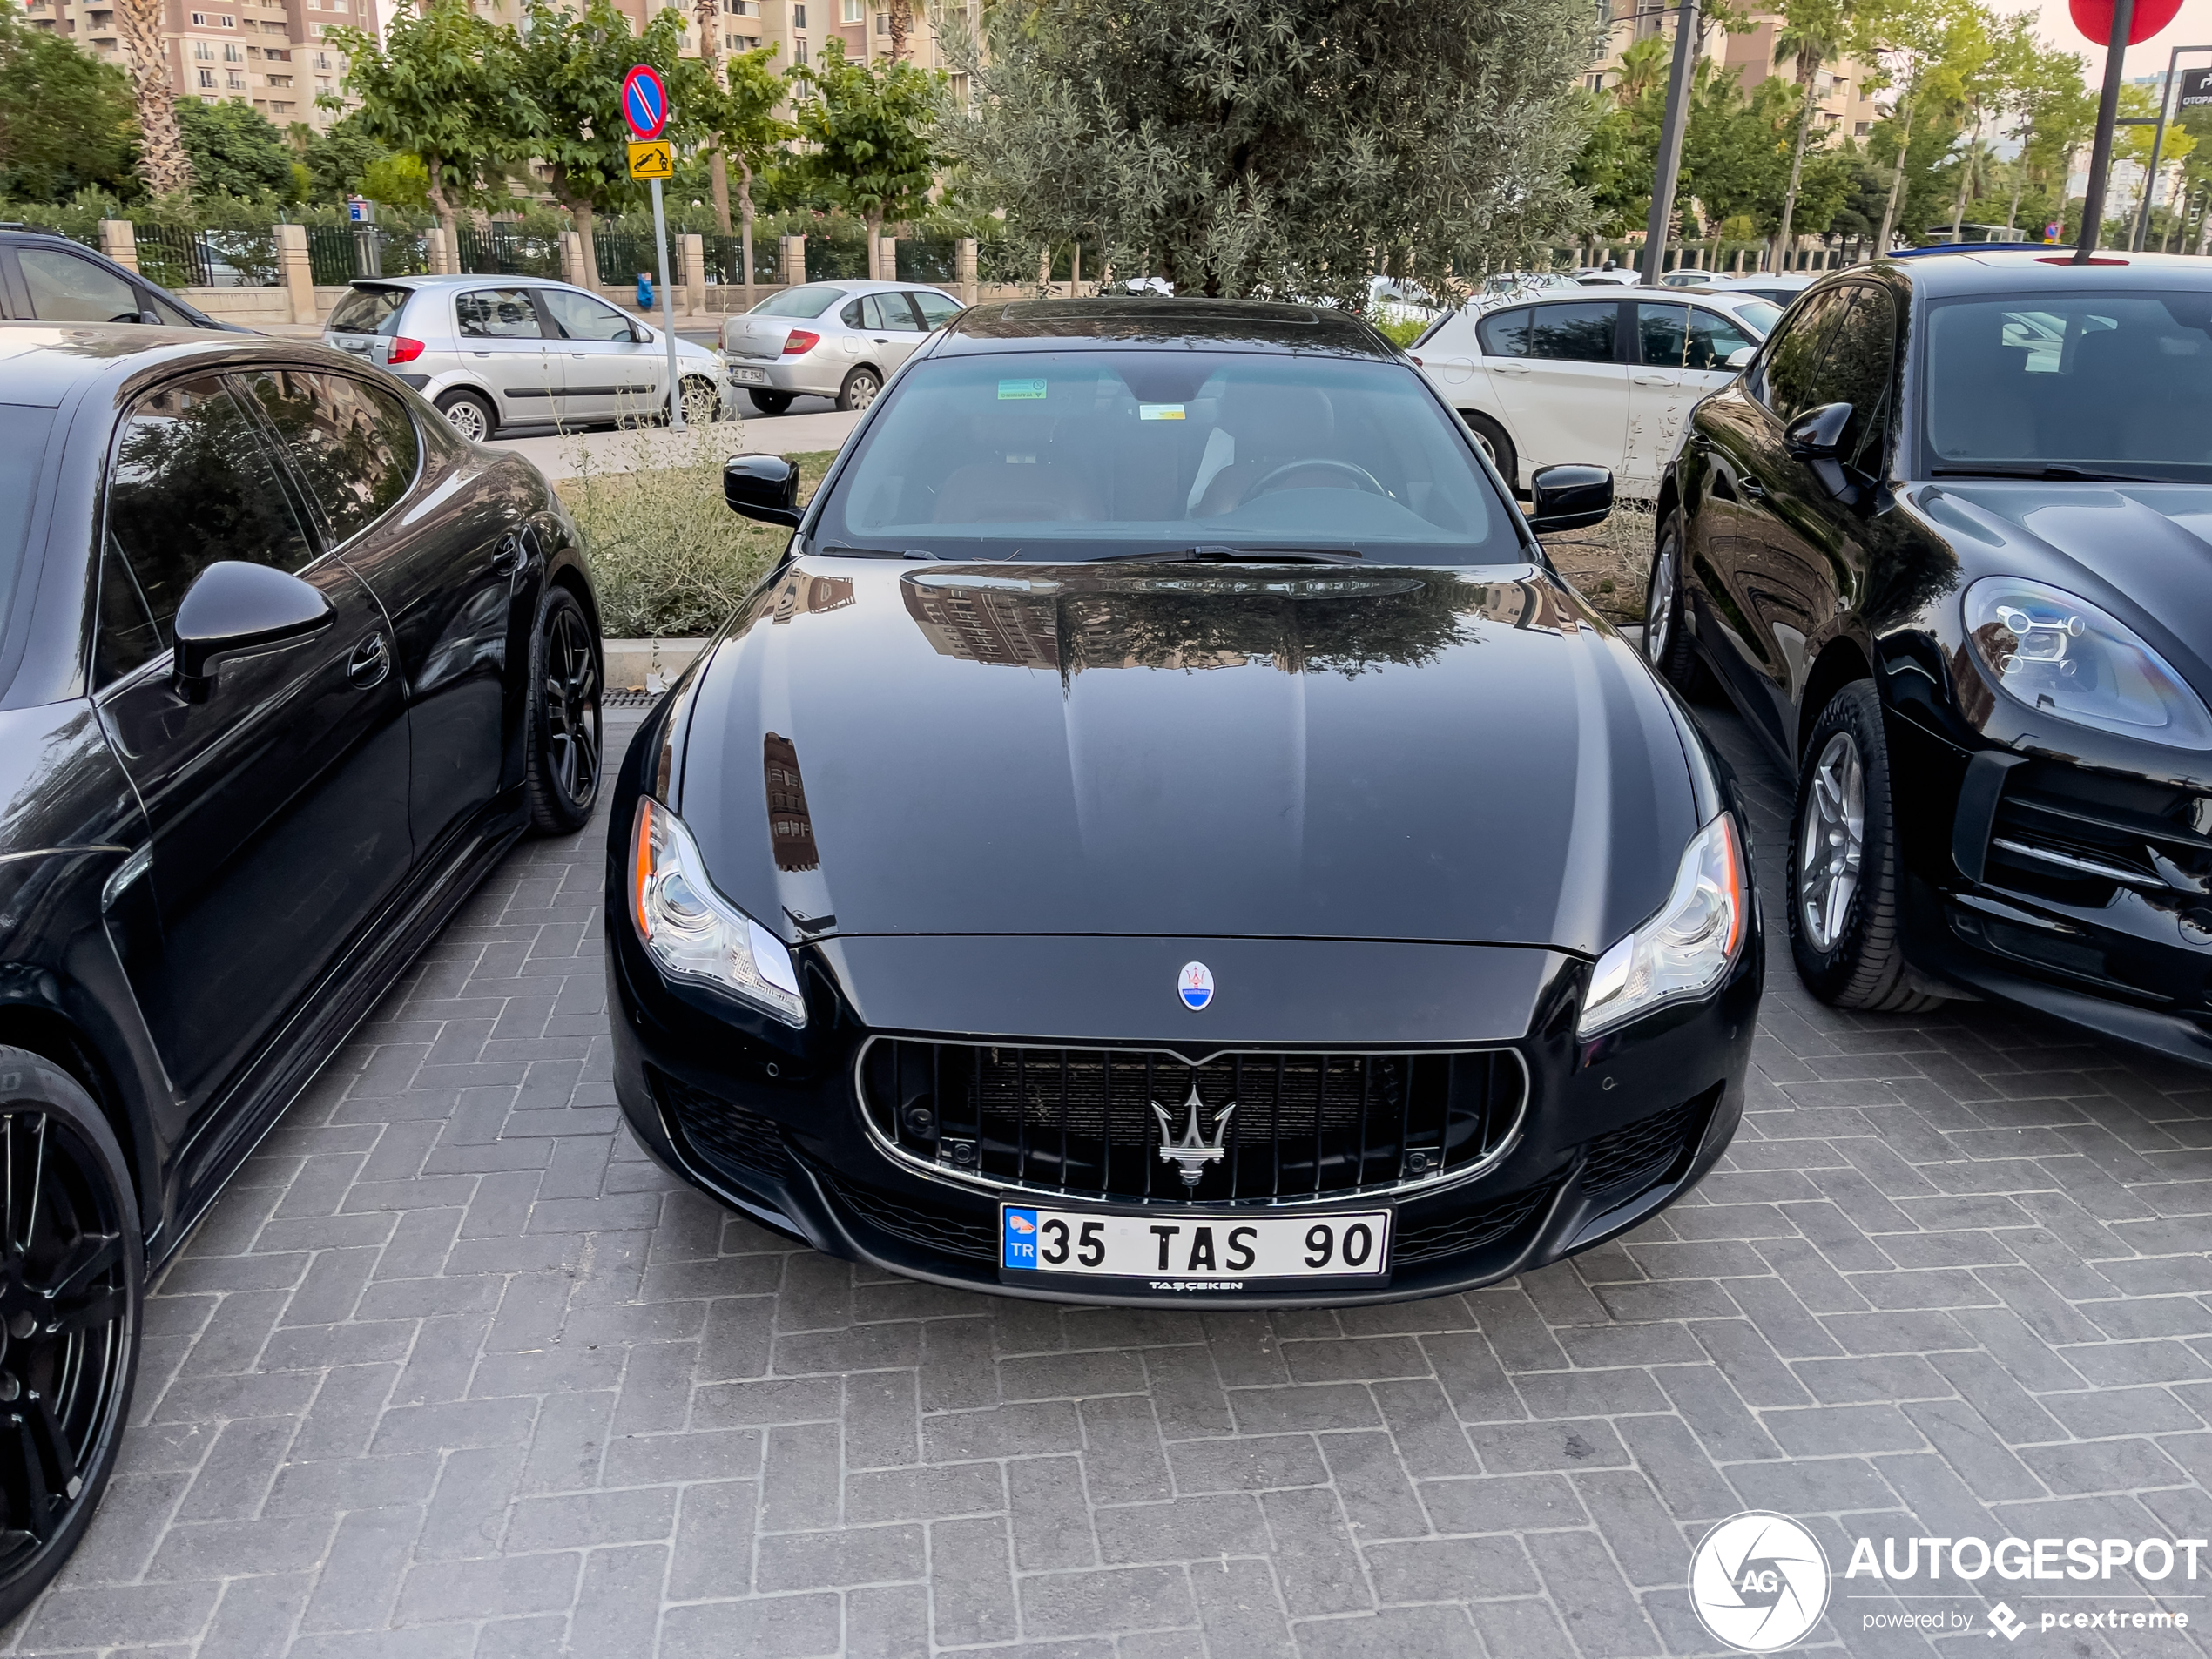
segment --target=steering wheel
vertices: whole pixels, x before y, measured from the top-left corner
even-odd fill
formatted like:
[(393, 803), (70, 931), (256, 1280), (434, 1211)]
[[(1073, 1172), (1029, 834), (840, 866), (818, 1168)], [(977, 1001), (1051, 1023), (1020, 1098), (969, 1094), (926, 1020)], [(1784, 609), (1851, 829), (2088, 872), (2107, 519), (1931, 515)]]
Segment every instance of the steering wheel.
[(1356, 464), (1337, 459), (1316, 457), (1291, 462), (1278, 467), (1258, 481), (1246, 494), (1244, 499), (1248, 501), (1268, 492), (1285, 475), (1310, 469), (1324, 469), (1350, 475), (1352, 482), (1349, 486), (1376, 496), (1387, 496), (1389, 493), (1370, 472)]

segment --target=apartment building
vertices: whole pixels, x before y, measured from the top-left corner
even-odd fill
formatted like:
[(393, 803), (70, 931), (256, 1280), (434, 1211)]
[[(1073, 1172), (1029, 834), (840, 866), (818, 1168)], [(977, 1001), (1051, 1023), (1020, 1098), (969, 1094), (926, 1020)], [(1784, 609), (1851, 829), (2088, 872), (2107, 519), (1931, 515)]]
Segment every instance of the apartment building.
[[(1738, 71), (1740, 84), (1746, 91), (1777, 76), (1794, 81), (1797, 71), (1794, 58), (1777, 59), (1777, 39), (1784, 24), (1780, 12), (1754, 4), (1746, 9), (1754, 26), (1744, 33), (1731, 33), (1708, 21), (1701, 42), (1703, 55), (1718, 67)], [(1825, 130), (1864, 139), (1882, 113), (1869, 86), (1870, 68), (1849, 58), (1831, 62), (1817, 74), (1815, 87), (1816, 116)], [(1618, 84), (1620, 54), (1635, 41), (1662, 35), (1671, 44), (1677, 13), (1653, 0), (1597, 0), (1600, 13), (1608, 23), (1608, 50), (1603, 67), (1592, 72), (1589, 83), (1595, 91)]]
[[(165, 0), (164, 35), (172, 84), (179, 96), (195, 95), (207, 101), (244, 99), (280, 127), (304, 120), (320, 130), (339, 117), (316, 105), (318, 93), (336, 91), (345, 61), (322, 37), (328, 28), (345, 25), (378, 32), (377, 0)], [(71, 38), (84, 51), (128, 70), (112, 0), (24, 0), (26, 20), (33, 26)]]
[[(890, 57), (893, 44), (891, 11), (880, 0), (717, 0), (719, 40), (705, 43), (726, 55), (772, 46), (778, 49), (772, 65), (781, 70), (813, 62), (831, 39), (841, 40), (847, 59), (873, 61)], [(973, 26), (976, 6), (927, 6), (912, 0), (905, 44), (905, 58), (929, 69), (948, 68), (950, 60), (937, 30), (940, 17), (963, 15)], [(616, 0), (640, 30), (660, 6), (660, 0)], [(677, 5), (688, 22), (684, 55), (698, 56), (702, 48), (693, 6)]]

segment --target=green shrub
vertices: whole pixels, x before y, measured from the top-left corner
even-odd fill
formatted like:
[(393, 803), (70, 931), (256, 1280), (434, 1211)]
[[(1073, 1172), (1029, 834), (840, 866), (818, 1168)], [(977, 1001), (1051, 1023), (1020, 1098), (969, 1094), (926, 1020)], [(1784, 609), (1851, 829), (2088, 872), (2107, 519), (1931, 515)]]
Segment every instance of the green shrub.
[(1370, 320), (1375, 328), (1387, 339), (1401, 348), (1410, 348), (1414, 341), (1429, 325), (1420, 318), (1409, 318), (1401, 321), (1389, 320), (1374, 314)]
[[(716, 424), (675, 436), (651, 429), (636, 432), (611, 455), (594, 460), (585, 444), (575, 448), (572, 474), (556, 487), (583, 530), (601, 607), (604, 633), (610, 637), (678, 637), (711, 635), (772, 565), (789, 539), (787, 532), (740, 518), (730, 510), (723, 497), (722, 470), (726, 457), (744, 448), (738, 428)], [(810, 498), (835, 452), (808, 452), (789, 456), (799, 464), (801, 499)]]

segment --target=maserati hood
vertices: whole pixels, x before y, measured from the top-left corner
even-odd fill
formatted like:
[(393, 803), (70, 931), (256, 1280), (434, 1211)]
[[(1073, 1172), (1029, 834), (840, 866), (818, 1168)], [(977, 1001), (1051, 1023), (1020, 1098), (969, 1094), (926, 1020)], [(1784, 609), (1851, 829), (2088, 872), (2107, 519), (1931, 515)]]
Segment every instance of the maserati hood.
[(822, 557), (800, 561), (735, 621), (686, 690), (673, 805), (692, 829), (718, 887), (789, 939), (794, 917), (835, 934), (1174, 935), (1485, 942), (1599, 952), (1662, 904), (1699, 815), (1683, 730), (1636, 654), (1542, 570), (949, 564)]

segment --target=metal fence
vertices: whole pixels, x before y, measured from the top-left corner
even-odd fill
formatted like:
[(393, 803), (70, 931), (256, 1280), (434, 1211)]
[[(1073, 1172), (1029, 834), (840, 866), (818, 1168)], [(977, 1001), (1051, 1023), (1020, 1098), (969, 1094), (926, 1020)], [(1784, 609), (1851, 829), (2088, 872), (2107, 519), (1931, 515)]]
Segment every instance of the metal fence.
[(617, 287), (631, 284), (640, 272), (652, 273), (658, 281), (658, 254), (652, 238), (631, 232), (596, 229), (592, 236), (598, 280), (603, 286)]
[(463, 273), (559, 280), (562, 274), (558, 240), (554, 235), (517, 231), (514, 226), (496, 222), (486, 231), (466, 226), (459, 228), (456, 240), (460, 266)]
[(141, 273), (165, 288), (275, 287), (279, 279), (273, 231), (222, 231), (183, 229), (175, 226), (143, 223), (133, 226)]
[(307, 233), (312, 280), (318, 286), (341, 286), (357, 278), (428, 274), (428, 231), (363, 226), (309, 227)]
[(895, 243), (895, 275), (899, 280), (945, 285), (957, 281), (957, 243), (950, 238), (902, 238)]
[[(742, 238), (715, 235), (703, 238), (706, 282), (711, 285), (741, 286)], [(758, 284), (774, 284), (780, 281), (779, 239), (773, 235), (756, 234), (753, 250), (753, 281)]]
[(809, 233), (806, 246), (804, 276), (808, 280), (858, 280), (868, 276), (867, 247), (864, 233), (857, 238), (834, 237), (825, 231)]

